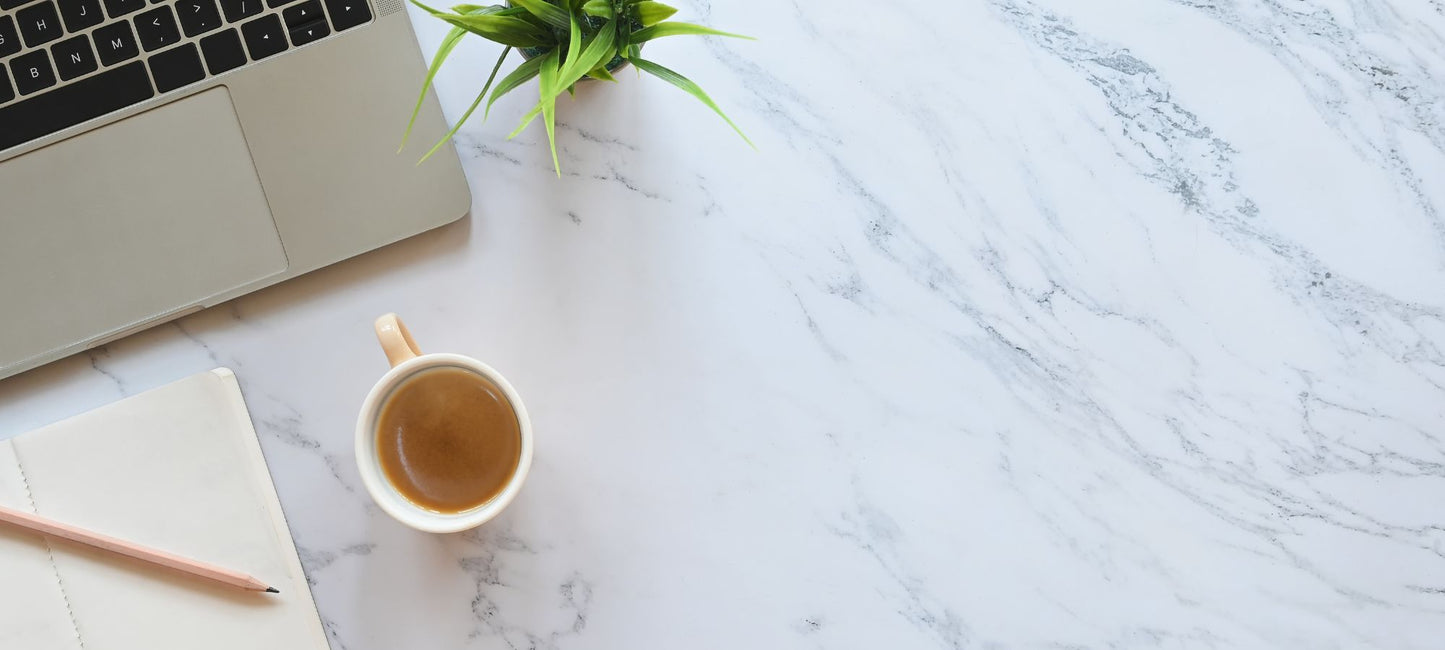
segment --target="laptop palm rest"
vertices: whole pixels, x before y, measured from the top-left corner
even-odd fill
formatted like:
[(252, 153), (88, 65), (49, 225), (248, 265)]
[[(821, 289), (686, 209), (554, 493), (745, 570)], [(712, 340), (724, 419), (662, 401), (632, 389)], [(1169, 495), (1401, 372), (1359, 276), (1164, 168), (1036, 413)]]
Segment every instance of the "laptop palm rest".
[(15, 158), (0, 164), (0, 370), (50, 352), (98, 342), (200, 304), (286, 270), (287, 260), (227, 89), (218, 87)]

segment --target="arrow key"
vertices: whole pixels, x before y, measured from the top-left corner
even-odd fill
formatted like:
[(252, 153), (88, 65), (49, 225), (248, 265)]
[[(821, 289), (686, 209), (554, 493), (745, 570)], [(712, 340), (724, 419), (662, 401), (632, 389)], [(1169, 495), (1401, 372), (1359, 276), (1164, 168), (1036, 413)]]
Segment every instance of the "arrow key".
[(291, 39), (293, 44), (298, 47), (302, 46), (320, 39), (330, 34), (330, 30), (324, 18), (320, 18), (308, 24), (297, 27), (291, 30)]
[(323, 15), (320, 0), (307, 0), (306, 2), (288, 7), (282, 13), (285, 25), (288, 29), (293, 30), (303, 25), (307, 25)]
[(342, 31), (371, 22), (372, 14), (365, 0), (325, 0), (328, 13), (337, 32)]
[(258, 61), (284, 51), (288, 46), (285, 32), (280, 18), (274, 14), (269, 14), (243, 25), (241, 29), (246, 45), (252, 60)]

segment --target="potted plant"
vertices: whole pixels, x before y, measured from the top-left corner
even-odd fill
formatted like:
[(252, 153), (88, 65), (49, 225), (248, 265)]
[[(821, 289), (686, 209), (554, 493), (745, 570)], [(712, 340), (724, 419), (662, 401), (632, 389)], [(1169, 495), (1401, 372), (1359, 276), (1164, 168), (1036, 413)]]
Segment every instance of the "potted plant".
[[(588, 78), (616, 82), (611, 72), (630, 64), (689, 93), (722, 117), (749, 145), (753, 144), (698, 85), (682, 75), (640, 56), (643, 46), (653, 39), (678, 35), (709, 35), (750, 38), (697, 25), (667, 20), (677, 9), (652, 0), (511, 0), (505, 5), (457, 5), (449, 12), (440, 11), (413, 0), (418, 7), (453, 26), (433, 58), (414, 112), (402, 140), (404, 148), (426, 92), (444, 61), (468, 32), (505, 46), (480, 93), (453, 129), (422, 158), (423, 162), (452, 137), (485, 99), (484, 120), (497, 99), (532, 79), (540, 79), (539, 100), (508, 138), (515, 137), (540, 115), (547, 131), (555, 170), (560, 175), (555, 136), (556, 99), (564, 92), (573, 94), (576, 84)], [(525, 60), (492, 88), (500, 68), (515, 48)]]

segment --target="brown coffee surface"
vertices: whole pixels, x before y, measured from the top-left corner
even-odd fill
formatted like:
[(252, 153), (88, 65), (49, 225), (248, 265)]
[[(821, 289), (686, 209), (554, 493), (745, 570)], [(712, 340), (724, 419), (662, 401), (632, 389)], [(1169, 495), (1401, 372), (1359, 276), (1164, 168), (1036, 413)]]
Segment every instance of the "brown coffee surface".
[(450, 515), (480, 506), (500, 495), (518, 468), (521, 452), (521, 433), (516, 413), (500, 387), (485, 377), (461, 368), (433, 368), (407, 378), (391, 394), (377, 419), (376, 442), (383, 474), (402, 495), (420, 507)]

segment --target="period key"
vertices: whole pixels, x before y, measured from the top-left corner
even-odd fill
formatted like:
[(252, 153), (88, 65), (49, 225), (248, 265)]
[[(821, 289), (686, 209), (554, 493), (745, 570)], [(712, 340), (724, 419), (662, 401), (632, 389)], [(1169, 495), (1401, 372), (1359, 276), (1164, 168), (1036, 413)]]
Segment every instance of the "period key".
[(182, 29), (188, 37), (194, 36), (208, 32), (221, 26), (221, 16), (217, 9), (216, 0), (182, 0), (175, 5)]

